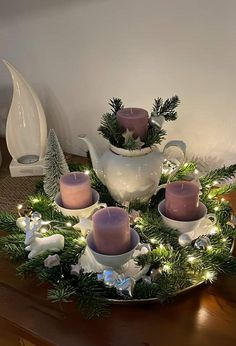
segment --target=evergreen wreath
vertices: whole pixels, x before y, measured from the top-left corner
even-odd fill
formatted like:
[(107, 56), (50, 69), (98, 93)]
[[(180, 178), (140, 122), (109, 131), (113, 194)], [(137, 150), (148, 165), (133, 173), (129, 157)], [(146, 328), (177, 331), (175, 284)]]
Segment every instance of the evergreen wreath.
[[(121, 99), (117, 98), (113, 98), (109, 100), (110, 112), (106, 113), (102, 116), (101, 123), (98, 129), (98, 132), (113, 145), (117, 147), (126, 149), (130, 150), (134, 150), (141, 147), (137, 146), (137, 142), (134, 138), (130, 137), (127, 144), (123, 136), (124, 131), (119, 125), (117, 120), (116, 113), (125, 107)], [(176, 95), (170, 98), (169, 98), (164, 101), (160, 97), (154, 100), (153, 108), (151, 114), (154, 117), (163, 116), (166, 121), (173, 121), (177, 119), (177, 115), (176, 108), (180, 103), (179, 97)], [(154, 145), (160, 144), (163, 139), (165, 139), (166, 131), (162, 129), (158, 126), (153, 126), (149, 124), (147, 135), (141, 148), (150, 147)]]
[[(151, 269), (156, 270), (156, 276), (149, 283), (142, 280), (137, 281), (134, 288), (132, 299), (140, 299), (157, 298), (161, 303), (174, 296), (180, 291), (191, 286), (203, 282), (213, 282), (219, 274), (236, 275), (236, 258), (231, 255), (232, 240), (236, 237), (236, 229), (231, 222), (231, 209), (228, 202), (219, 197), (223, 194), (236, 190), (236, 184), (226, 184), (219, 187), (216, 182), (224, 182), (236, 174), (236, 165), (213, 170), (200, 178), (202, 189), (201, 201), (207, 206), (209, 212), (214, 212), (217, 217), (217, 224), (215, 228), (215, 232), (209, 235), (211, 246), (204, 249), (199, 249), (194, 246), (195, 241), (185, 247), (181, 247), (178, 242), (179, 232), (164, 226), (157, 212), (157, 204), (162, 197), (160, 195), (154, 196), (149, 204), (133, 204), (128, 208), (142, 211), (135, 226), (139, 233), (141, 241), (151, 243), (151, 251), (137, 258), (138, 264), (143, 266), (147, 264), (151, 265)], [(46, 252), (30, 260), (27, 257), (24, 244), (25, 233), (16, 226), (17, 215), (13, 215), (6, 212), (0, 214), (0, 228), (8, 232), (8, 235), (0, 238), (0, 249), (1, 255), (6, 256), (16, 263), (18, 275), (24, 278), (35, 275), (39, 281), (48, 283), (52, 285), (48, 292), (48, 298), (53, 302), (68, 302), (72, 300), (76, 301), (81, 312), (88, 318), (99, 316), (109, 312), (109, 299), (123, 299), (117, 293), (115, 289), (105, 286), (103, 282), (97, 280), (97, 274), (80, 272), (78, 276), (71, 275), (71, 265), (76, 264), (86, 245), (86, 240), (79, 231), (72, 227), (78, 220), (71, 217), (66, 217), (55, 210), (52, 200), (44, 194), (42, 181), (37, 187), (37, 193), (26, 200), (26, 206), (42, 214), (43, 220), (56, 220), (65, 224), (61, 229), (51, 228), (43, 237), (58, 233), (63, 235), (65, 239), (65, 248), (59, 253), (61, 265), (50, 268), (44, 267), (44, 261), (51, 252)], [(94, 171), (90, 168), (90, 176), (93, 187), (100, 193), (101, 201), (111, 205), (115, 205), (105, 186), (97, 178)], [(196, 167), (194, 163), (185, 163), (172, 179), (179, 180), (194, 173)], [(79, 165), (70, 165), (70, 171), (83, 171), (89, 168)], [(168, 175), (162, 175), (163, 183), (168, 179)]]

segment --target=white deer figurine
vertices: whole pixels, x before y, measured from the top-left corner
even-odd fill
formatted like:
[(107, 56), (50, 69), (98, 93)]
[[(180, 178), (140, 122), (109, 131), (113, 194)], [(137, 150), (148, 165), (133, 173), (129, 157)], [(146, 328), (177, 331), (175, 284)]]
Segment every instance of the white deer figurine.
[(38, 231), (41, 226), (41, 222), (39, 222), (40, 220), (33, 224), (33, 227), (31, 224), (30, 220), (27, 216), (25, 220), (26, 224), (26, 232), (25, 245), (27, 245), (25, 249), (26, 251), (30, 251), (28, 258), (31, 259), (44, 252), (45, 251), (53, 251), (57, 252), (63, 249), (64, 247), (64, 236), (59, 234), (52, 235), (48, 237), (45, 237), (41, 238), (42, 234)]
[(25, 238), (25, 245), (29, 245), (33, 239), (33, 238), (37, 237), (41, 237), (43, 235), (39, 232), (38, 232), (40, 228), (42, 223), (41, 219), (40, 219), (35, 222), (31, 222), (31, 220), (27, 215), (24, 219), (25, 223), (25, 227), (24, 225), (26, 235)]

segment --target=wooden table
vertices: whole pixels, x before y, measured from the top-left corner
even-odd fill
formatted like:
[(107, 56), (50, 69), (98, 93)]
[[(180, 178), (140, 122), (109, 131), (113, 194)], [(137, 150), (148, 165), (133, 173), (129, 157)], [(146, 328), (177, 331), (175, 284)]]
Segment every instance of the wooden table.
[[(211, 345), (218, 346), (236, 345), (236, 277), (220, 277), (213, 286), (201, 286), (187, 293), (177, 297), (169, 304), (162, 305), (160, 304), (128, 306), (113, 306), (111, 316), (102, 319), (84, 320), (76, 310), (73, 304), (67, 304), (64, 311), (60, 309), (58, 305), (51, 304), (46, 299), (46, 288), (38, 285), (38, 281), (30, 280), (21, 280), (16, 275), (15, 267), (6, 260), (1, 259), (0, 264), (0, 346), (23, 345), (32, 345), (89, 346), (170, 346), (179, 345), (200, 346)], [(236, 208), (236, 193), (229, 197)]]

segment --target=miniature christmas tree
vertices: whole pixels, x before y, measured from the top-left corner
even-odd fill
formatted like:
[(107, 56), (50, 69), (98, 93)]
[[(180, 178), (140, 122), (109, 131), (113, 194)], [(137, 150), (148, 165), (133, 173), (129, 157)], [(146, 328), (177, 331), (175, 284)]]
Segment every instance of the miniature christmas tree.
[(59, 190), (59, 181), (61, 176), (69, 172), (69, 169), (67, 164), (61, 147), (54, 129), (50, 129), (48, 137), (47, 148), (45, 158), (45, 168), (44, 189), (45, 193), (51, 198), (54, 199)]

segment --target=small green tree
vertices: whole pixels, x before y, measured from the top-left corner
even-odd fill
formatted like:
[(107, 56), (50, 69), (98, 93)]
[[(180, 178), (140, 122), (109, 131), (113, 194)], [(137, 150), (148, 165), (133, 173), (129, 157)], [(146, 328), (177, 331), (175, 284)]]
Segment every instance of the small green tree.
[(69, 172), (69, 169), (67, 164), (61, 147), (54, 129), (50, 129), (49, 133), (45, 158), (45, 169), (44, 186), (44, 190), (47, 195), (52, 199), (54, 199), (59, 190), (59, 181), (61, 176)]

